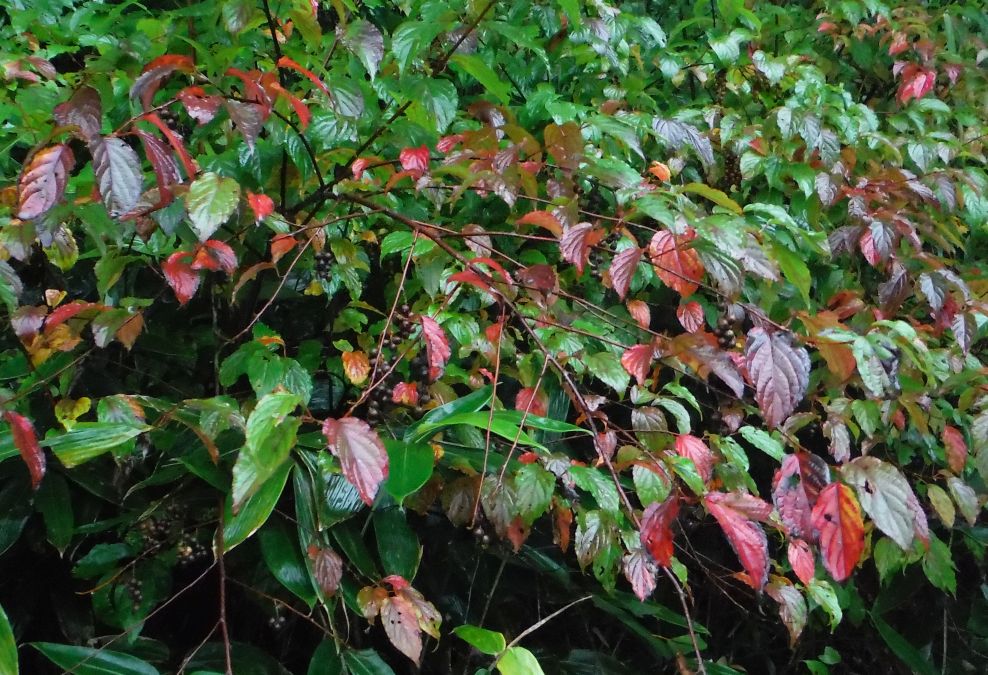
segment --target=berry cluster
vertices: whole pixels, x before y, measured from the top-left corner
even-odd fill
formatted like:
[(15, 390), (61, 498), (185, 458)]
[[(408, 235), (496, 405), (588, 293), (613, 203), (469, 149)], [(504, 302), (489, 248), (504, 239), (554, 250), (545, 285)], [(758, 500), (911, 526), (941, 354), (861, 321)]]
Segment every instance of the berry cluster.
[(198, 541), (190, 535), (184, 535), (179, 540), (176, 547), (178, 564), (183, 567), (189, 566), (197, 562), (208, 559), (210, 552), (208, 547), (203, 543)]
[(268, 625), (272, 630), (279, 631), (284, 628), (287, 622), (287, 617), (283, 615), (273, 615), (268, 620)]
[(143, 585), (142, 581), (135, 576), (131, 576), (124, 585), (130, 597), (133, 611), (137, 613), (141, 608), (144, 598), (142, 589)]
[(314, 268), (316, 276), (322, 280), (329, 281), (331, 267), (335, 260), (335, 257), (329, 249), (325, 249), (314, 254), (315, 263)]
[[(402, 380), (397, 368), (392, 370), (394, 361), (385, 357), (381, 350), (374, 349), (369, 353), (373, 370), (378, 373), (389, 372), (383, 383), (370, 393), (366, 416), (368, 422), (373, 423), (381, 420), (383, 412), (394, 406), (393, 391)], [(410, 361), (410, 377), (420, 382), (416, 386), (418, 400), (413, 409), (416, 414), (424, 412), (423, 406), (431, 401), (431, 397), (427, 389), (429, 370), (425, 352), (420, 352)], [(414, 329), (414, 321), (410, 316), (411, 308), (406, 304), (401, 306), (399, 318), (397, 322), (397, 332), (390, 335), (383, 341), (382, 348), (397, 351), (403, 340), (398, 334), (408, 336)]]
[(160, 518), (150, 517), (140, 522), (138, 526), (144, 548), (151, 549), (159, 546), (167, 541), (171, 538), (173, 530), (172, 522), (170, 518)]
[(734, 331), (738, 324), (744, 320), (745, 314), (743, 309), (740, 305), (722, 300), (718, 304), (720, 315), (714, 333), (717, 336), (720, 347), (724, 349), (733, 349), (736, 345), (737, 333)]
[(590, 251), (588, 263), (591, 270), (596, 272), (605, 259), (605, 252), (613, 249), (622, 236), (619, 232), (615, 231), (609, 234), (596, 246)]
[(729, 150), (725, 150), (724, 155), (724, 172), (721, 184), (722, 190), (727, 191), (740, 188), (742, 180), (742, 175), (738, 156), (733, 152)]
[(727, 77), (725, 71), (721, 70), (715, 76), (711, 92), (711, 96), (714, 102), (721, 106), (728, 91), (727, 84)]

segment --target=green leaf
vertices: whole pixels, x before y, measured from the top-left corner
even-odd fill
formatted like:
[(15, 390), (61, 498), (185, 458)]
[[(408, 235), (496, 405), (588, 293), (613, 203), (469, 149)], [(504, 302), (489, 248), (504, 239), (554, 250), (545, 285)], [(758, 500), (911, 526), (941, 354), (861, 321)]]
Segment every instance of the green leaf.
[(464, 397), (457, 398), (428, 412), (418, 423), (408, 428), (404, 436), (405, 442), (410, 442), (416, 438), (422, 439), (427, 438), (429, 434), (420, 434), (420, 429), (426, 426), (437, 425), (452, 416), (467, 412), (476, 412), (486, 407), (491, 400), (493, 388), (487, 385)]
[(778, 263), (783, 274), (799, 291), (807, 307), (811, 306), (810, 293), (812, 278), (809, 270), (802, 258), (785, 247), (776, 243), (772, 243), (771, 249), (774, 260)]
[(679, 188), (680, 192), (695, 193), (724, 208), (738, 215), (743, 215), (743, 208), (723, 192), (702, 183), (693, 183), (689, 183)]
[(529, 526), (547, 510), (551, 502), (556, 480), (554, 475), (537, 464), (526, 464), (515, 473), (513, 486), (514, 492), (514, 505), (515, 515), (520, 516), (525, 523)]
[(385, 573), (397, 575), (409, 581), (413, 580), (417, 571), (423, 550), (415, 533), (408, 525), (405, 514), (400, 508), (385, 508), (374, 512), (373, 521), (379, 556)]
[(781, 463), (785, 453), (782, 443), (777, 440), (767, 432), (761, 429), (746, 425), (740, 428), (739, 432), (743, 438), (755, 447)]
[(595, 376), (616, 391), (619, 396), (623, 395), (627, 389), (630, 382), (630, 375), (623, 367), (619, 356), (610, 352), (602, 352), (589, 356), (586, 360), (586, 365), (591, 374)]
[(120, 446), (142, 433), (152, 429), (146, 425), (137, 426), (126, 424), (95, 422), (81, 422), (74, 425), (73, 430), (60, 435), (51, 436), (41, 441), (40, 445), (51, 449), (66, 468), (73, 468)]
[(697, 496), (701, 496), (707, 492), (704, 480), (700, 475), (693, 461), (689, 458), (676, 455), (667, 457), (666, 462), (672, 465), (674, 471), (687, 485)]
[(931, 533), (930, 538), (930, 545), (922, 560), (922, 567), (926, 576), (935, 587), (952, 595), (956, 593), (957, 582), (955, 568), (949, 547), (941, 540)]
[(74, 530), (73, 500), (66, 481), (62, 475), (57, 473), (48, 473), (45, 477), (35, 496), (35, 508), (41, 512), (46, 527), (48, 541), (63, 555), (71, 542)]
[(2, 606), (0, 606), (0, 672), (4, 675), (18, 675), (19, 670), (17, 648), (14, 634), (8, 618)]
[(586, 491), (590, 492), (600, 509), (616, 517), (620, 511), (620, 500), (618, 491), (611, 476), (597, 469), (589, 467), (571, 466), (568, 471), (577, 486)]
[(500, 79), (496, 73), (478, 56), (465, 54), (455, 54), (450, 60), (451, 64), (462, 69), (479, 82), (489, 92), (505, 104), (510, 103), (510, 88), (508, 84)]
[(316, 595), (311, 585), (308, 570), (303, 559), (299, 545), (290, 531), (279, 518), (268, 521), (259, 533), (259, 540), (265, 564), (274, 577), (286, 588), (306, 603), (310, 608), (314, 606)]
[(482, 653), (489, 655), (496, 655), (505, 649), (506, 643), (503, 634), (476, 626), (467, 624), (453, 628), (453, 633), (458, 637), (463, 640)]
[(233, 508), (236, 512), (245, 500), (253, 494), (285, 462), (296, 441), (296, 432), (302, 420), (295, 418), (285, 418), (301, 403), (298, 395), (282, 391), (265, 395), (259, 401), (247, 420), (245, 445), (239, 454), (233, 469)]
[(446, 418), (438, 423), (417, 426), (415, 435), (411, 440), (417, 442), (425, 439), (432, 435), (442, 428), (458, 425), (465, 425), (474, 427), (485, 431), (489, 428), (492, 433), (512, 442), (545, 450), (545, 447), (530, 436), (519, 427), (520, 416), (517, 411), (496, 411), (492, 414), (484, 411), (457, 414)]
[(810, 598), (825, 610), (830, 618), (831, 631), (833, 632), (842, 620), (842, 611), (835, 592), (830, 583), (824, 580), (816, 579), (811, 580), (807, 588)]
[(60, 667), (77, 675), (158, 675), (159, 671), (147, 662), (131, 655), (103, 649), (44, 642), (36, 642), (30, 644), (46, 657)]
[(309, 664), (307, 671), (307, 675), (346, 675), (343, 658), (338, 649), (336, 641), (331, 639), (324, 639), (315, 650)]
[(216, 231), (235, 212), (240, 196), (240, 187), (236, 180), (224, 177), (212, 172), (205, 172), (191, 184), (185, 198), (186, 205), (192, 229), (202, 242), (208, 240)]
[(937, 671), (928, 660), (899, 633), (880, 617), (872, 614), (871, 620), (881, 637), (892, 652), (917, 675), (936, 675)]
[(528, 650), (524, 648), (515, 646), (509, 649), (503, 653), (497, 664), (498, 671), (504, 675), (544, 675), (544, 672), (534, 655)]
[(394, 675), (394, 671), (386, 664), (377, 652), (371, 649), (357, 651), (355, 650), (348, 650), (343, 653), (345, 663), (351, 675)]
[(267, 520), (279, 500), (293, 465), (289, 462), (283, 462), (261, 486), (259, 490), (242, 504), (235, 516), (232, 511), (232, 495), (227, 500), (223, 535), (224, 551), (229, 551), (253, 535)]
[(412, 443), (388, 439), (383, 440), (389, 460), (389, 474), (384, 483), (385, 490), (400, 504), (409, 495), (413, 494), (427, 482), (433, 473), (435, 458), (435, 452), (430, 445), (423, 443)]

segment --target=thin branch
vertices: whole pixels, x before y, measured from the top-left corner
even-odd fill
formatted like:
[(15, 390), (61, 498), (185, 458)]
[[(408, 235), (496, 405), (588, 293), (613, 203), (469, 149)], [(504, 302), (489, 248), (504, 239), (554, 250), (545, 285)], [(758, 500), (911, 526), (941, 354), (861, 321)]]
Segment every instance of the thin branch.
[(497, 664), (505, 653), (513, 647), (517, 645), (520, 641), (532, 633), (538, 630), (550, 621), (576, 605), (593, 598), (593, 595), (588, 595), (571, 602), (563, 607), (542, 619), (523, 631), (518, 635), (500, 652), (491, 665), (490, 670), (494, 670)]

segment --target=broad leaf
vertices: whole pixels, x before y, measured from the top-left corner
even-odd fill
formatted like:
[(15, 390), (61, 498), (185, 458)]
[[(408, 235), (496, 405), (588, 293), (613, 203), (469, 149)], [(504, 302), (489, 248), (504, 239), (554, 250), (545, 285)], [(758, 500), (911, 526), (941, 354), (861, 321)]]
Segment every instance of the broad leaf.
[(35, 153), (25, 167), (18, 184), (18, 206), (17, 217), (25, 220), (37, 218), (47, 212), (60, 201), (65, 191), (68, 175), (75, 163), (74, 157), (68, 145), (61, 144), (44, 148)]
[(115, 137), (105, 137), (92, 143), (93, 165), (98, 181), (99, 189), (105, 205), (112, 216), (119, 216), (131, 212), (137, 205), (141, 197), (143, 185), (143, 174), (140, 160), (137, 154), (123, 139)]
[(6, 411), (3, 416), (10, 425), (13, 442), (16, 447), (29, 471), (31, 478), (32, 488), (37, 490), (45, 474), (46, 468), (46, 458), (42, 449), (39, 444), (33, 423), (27, 418), (13, 411)]
[(641, 528), (640, 539), (643, 547), (660, 566), (670, 567), (674, 551), (672, 526), (676, 519), (679, 509), (679, 498), (674, 495), (664, 502), (651, 504), (646, 508), (641, 520)]
[(339, 460), (345, 477), (359, 492), (362, 500), (368, 505), (372, 504), (381, 484), (387, 476), (389, 463), (387, 452), (377, 433), (365, 421), (350, 417), (339, 419), (326, 418), (321, 429), (329, 449)]
[(832, 483), (822, 490), (812, 512), (812, 523), (819, 533), (820, 546), (825, 568), (836, 581), (843, 581), (849, 576), (859, 562), (864, 549), (864, 526), (859, 505), (851, 489), (841, 483)]
[(655, 233), (649, 245), (649, 256), (658, 276), (665, 284), (679, 293), (682, 297), (687, 297), (696, 291), (705, 269), (697, 253), (690, 245), (696, 235), (691, 229), (686, 235), (675, 235), (668, 231), (662, 230)]
[(240, 194), (240, 186), (235, 180), (220, 176), (212, 171), (203, 174), (192, 183), (185, 198), (191, 226), (201, 241), (209, 240), (216, 231), (235, 212)]
[(434, 319), (423, 314), (420, 319), (429, 365), (429, 378), (434, 381), (441, 376), (451, 355), (451, 349), (444, 330)]
[(916, 518), (909, 501), (916, 499), (908, 482), (901, 472), (893, 466), (874, 457), (858, 457), (840, 469), (845, 481), (856, 489), (859, 503), (878, 528), (905, 550), (911, 549), (916, 528)]
[(714, 516), (741, 562), (748, 576), (748, 581), (753, 588), (760, 591), (764, 586), (768, 577), (768, 559), (767, 538), (763, 529), (757, 523), (750, 519), (752, 513), (750, 509), (746, 508), (748, 500), (736, 500), (728, 493), (710, 492), (704, 498), (704, 503), (710, 513)]
[(748, 372), (756, 390), (756, 398), (766, 423), (771, 428), (778, 426), (792, 413), (804, 396), (809, 382), (810, 361), (806, 349), (793, 347), (790, 334), (781, 332), (770, 333), (762, 328), (754, 328), (749, 332), (745, 348), (745, 356)]

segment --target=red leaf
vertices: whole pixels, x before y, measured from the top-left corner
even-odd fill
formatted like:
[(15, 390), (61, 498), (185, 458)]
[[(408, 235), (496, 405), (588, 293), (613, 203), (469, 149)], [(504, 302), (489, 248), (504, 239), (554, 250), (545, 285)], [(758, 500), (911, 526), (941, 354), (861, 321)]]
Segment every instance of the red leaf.
[(407, 171), (420, 175), (428, 171), (429, 157), (429, 151), (427, 145), (423, 145), (415, 148), (403, 148), (400, 152), (399, 157), (402, 168)]
[(611, 266), (608, 271), (612, 286), (620, 298), (624, 300), (630, 288), (631, 282), (641, 258), (643, 250), (639, 247), (625, 249), (614, 255)]
[(429, 374), (430, 380), (434, 381), (442, 375), (446, 364), (451, 355), (451, 350), (444, 331), (438, 323), (430, 317), (422, 315), (420, 319), (422, 326), (422, 333), (425, 341), (429, 367)]
[(814, 556), (807, 542), (801, 539), (794, 539), (789, 542), (787, 554), (791, 566), (798, 579), (805, 584), (809, 584), (815, 575), (815, 563)]
[(685, 235), (675, 235), (668, 231), (656, 232), (649, 245), (649, 255), (658, 275), (665, 284), (678, 292), (682, 297), (687, 297), (697, 290), (699, 281), (703, 278), (704, 268), (696, 251), (688, 246), (695, 238), (695, 233), (691, 227)]
[(849, 576), (859, 561), (864, 548), (864, 527), (860, 507), (851, 488), (839, 483), (832, 483), (822, 490), (812, 512), (812, 521), (820, 535), (820, 546), (825, 567), (836, 581), (843, 581)]
[(104, 309), (103, 305), (81, 301), (73, 301), (73, 302), (62, 305), (51, 312), (46, 318), (44, 322), (44, 333), (49, 336), (56, 327), (81, 313), (81, 312), (92, 309)]
[(640, 344), (628, 348), (623, 354), (621, 358), (621, 364), (627, 372), (636, 378), (639, 386), (643, 385), (651, 366), (654, 351), (652, 346), (647, 344)]
[(158, 189), (163, 207), (171, 198), (171, 187), (181, 182), (178, 166), (167, 145), (152, 134), (138, 130), (137, 135), (141, 140), (147, 156), (151, 164), (155, 174)]
[(31, 478), (32, 488), (36, 490), (39, 486), (45, 474), (46, 468), (46, 457), (38, 442), (35, 430), (31, 421), (25, 417), (13, 411), (8, 411), (3, 414), (10, 425), (14, 444), (28, 468)]
[(933, 69), (924, 68), (914, 63), (909, 63), (900, 68), (901, 64), (897, 64), (893, 72), (897, 72), (901, 80), (897, 95), (898, 102), (905, 104), (912, 98), (920, 99), (932, 90), (936, 79), (936, 73)]
[(548, 401), (547, 396), (543, 393), (538, 391), (534, 388), (529, 387), (521, 389), (517, 394), (515, 401), (515, 409), (533, 415), (541, 417), (546, 417), (548, 413), (547, 406)]
[(272, 259), (272, 262), (276, 263), (287, 253), (296, 247), (298, 242), (291, 234), (277, 234), (272, 237), (270, 246)]
[(745, 348), (745, 356), (749, 375), (756, 389), (755, 397), (767, 425), (771, 428), (778, 426), (790, 415), (804, 396), (809, 382), (810, 360), (805, 348), (793, 348), (790, 334), (786, 332), (769, 333), (758, 326), (749, 332)]
[(198, 173), (198, 168), (195, 162), (188, 153), (182, 140), (181, 136), (174, 131), (155, 113), (147, 113), (141, 118), (151, 123), (159, 129), (165, 137), (179, 158), (188, 178), (191, 179)]
[(177, 95), (184, 106), (188, 114), (200, 125), (210, 122), (215, 116), (223, 100), (221, 96), (207, 95), (204, 89), (198, 86), (184, 87)]
[(511, 542), (514, 552), (518, 553), (530, 533), (531, 528), (524, 521), (520, 516), (515, 516), (509, 524), (506, 530), (505, 536)]
[(184, 251), (179, 251), (172, 254), (162, 265), (162, 270), (168, 283), (172, 288), (180, 305), (184, 305), (196, 294), (200, 281), (200, 276), (185, 259), (190, 258), (191, 254)]
[(637, 300), (631, 300), (627, 302), (626, 306), (631, 317), (644, 329), (648, 329), (651, 323), (650, 309), (645, 301)]
[(339, 420), (328, 418), (324, 421), (322, 431), (329, 449), (339, 460), (345, 477), (358, 491), (363, 501), (368, 505), (372, 505), (381, 483), (388, 476), (388, 455), (378, 435), (365, 421), (350, 417), (346, 417)]
[(53, 116), (59, 125), (76, 127), (79, 131), (79, 135), (85, 140), (89, 141), (100, 134), (102, 123), (102, 107), (99, 93), (91, 87), (83, 86), (76, 91), (69, 100), (55, 107)]
[(747, 514), (737, 509), (727, 493), (710, 492), (705, 496), (704, 501), (708, 510), (718, 522), (742, 564), (748, 576), (746, 580), (755, 590), (761, 590), (767, 581), (768, 571), (768, 559), (767, 538), (764, 531), (759, 525), (748, 518)]
[(677, 317), (680, 323), (687, 332), (691, 333), (695, 333), (699, 331), (703, 328), (705, 320), (703, 309), (701, 305), (696, 301), (692, 301), (677, 307)]
[(799, 459), (794, 453), (783, 458), (782, 466), (775, 472), (772, 485), (772, 498), (787, 533), (792, 537), (804, 537), (811, 541), (815, 540), (811, 517), (812, 503), (807, 493), (806, 484), (802, 478)]
[(942, 434), (942, 438), (946, 451), (946, 455), (949, 467), (956, 474), (962, 474), (965, 467), (968, 455), (968, 448), (963, 433), (956, 428), (950, 425), (946, 425)]
[(191, 269), (196, 270), (206, 269), (212, 271), (222, 270), (231, 275), (236, 269), (237, 265), (236, 255), (230, 246), (219, 240), (211, 239), (198, 246), (191, 264)]
[(340, 556), (330, 548), (321, 548), (314, 545), (310, 545), (307, 552), (312, 564), (313, 577), (325, 595), (331, 597), (335, 594), (339, 587), (342, 578), (343, 562)]
[(455, 134), (453, 135), (442, 136), (437, 143), (437, 150), (443, 154), (447, 154), (466, 138), (464, 134)]
[(68, 145), (60, 144), (41, 149), (31, 157), (20, 178), (18, 189), (18, 210), (17, 217), (24, 220), (34, 219), (42, 215), (52, 208), (63, 196), (69, 174), (75, 163), (74, 157)]
[(623, 571), (627, 579), (631, 584), (635, 595), (642, 601), (648, 598), (656, 587), (656, 570), (655, 565), (647, 556), (643, 548), (636, 548), (623, 558)]
[(397, 404), (411, 406), (417, 405), (419, 398), (418, 387), (416, 383), (406, 382), (399, 382), (394, 388), (392, 392), (392, 401)]
[(134, 83), (130, 92), (130, 98), (135, 99), (140, 98), (144, 110), (151, 108), (154, 95), (164, 80), (177, 71), (189, 73), (194, 72), (194, 64), (191, 57), (184, 55), (166, 54), (155, 59), (145, 66), (141, 74)]
[(523, 216), (515, 222), (516, 226), (531, 224), (548, 230), (557, 237), (563, 236), (563, 227), (559, 220), (551, 213), (547, 211), (531, 211)]
[(664, 503), (653, 503), (646, 508), (641, 519), (641, 530), (640, 537), (642, 545), (661, 566), (669, 568), (674, 551), (672, 525), (678, 515), (679, 505), (678, 495), (671, 495)]
[(421, 657), (422, 640), (415, 608), (403, 595), (396, 595), (388, 598), (382, 606), (381, 611), (381, 617), (384, 630), (392, 644), (402, 653), (418, 665)]
[(709, 481), (712, 476), (714, 457), (710, 449), (702, 440), (694, 436), (686, 434), (676, 436), (675, 449), (680, 456), (691, 459), (696, 467), (699, 474), (705, 483)]
[(316, 75), (293, 60), (286, 56), (282, 56), (277, 62), (277, 66), (281, 68), (289, 68), (297, 71), (310, 80), (328, 96), (332, 97), (328, 89)]
[(256, 222), (260, 222), (266, 217), (274, 212), (274, 202), (270, 197), (264, 194), (258, 194), (248, 191), (247, 196), (248, 204), (254, 214)]
[(595, 227), (592, 223), (582, 222), (568, 228), (564, 231), (560, 240), (560, 250), (563, 259), (575, 265), (578, 272), (582, 274), (584, 267), (588, 261), (591, 248), (602, 240), (605, 235), (603, 230)]

